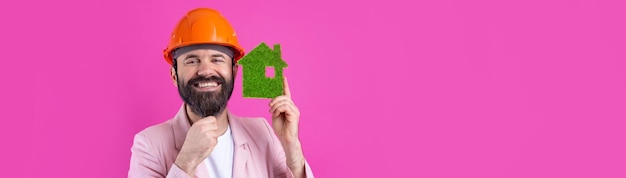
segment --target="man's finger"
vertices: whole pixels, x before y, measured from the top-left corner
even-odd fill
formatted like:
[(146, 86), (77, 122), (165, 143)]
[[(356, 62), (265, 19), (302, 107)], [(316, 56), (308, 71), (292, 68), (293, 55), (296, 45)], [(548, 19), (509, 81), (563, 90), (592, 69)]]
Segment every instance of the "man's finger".
[(283, 78), (284, 89), (284, 93), (282, 93), (286, 96), (291, 98), (291, 95), (288, 83), (287, 78), (285, 75)]
[(283, 102), (279, 102), (275, 104), (275, 105), (271, 107), (270, 112), (272, 112), (272, 113), (278, 108), (284, 106), (282, 105), (287, 105), (290, 103), (287, 101), (281, 101)]
[(290, 101), (291, 99), (289, 97), (282, 95), (280, 96), (279, 96), (273, 99), (269, 104), (270, 108), (271, 107), (277, 103), (285, 101), (285, 100), (289, 100)]
[(217, 120), (216, 119), (214, 116), (210, 116), (203, 118), (197, 121), (197, 123), (203, 123), (207, 124), (216, 123)]
[(272, 113), (273, 118), (274, 117), (278, 117), (281, 114), (286, 113), (289, 109), (286, 107), (278, 107), (280, 108), (276, 108)]

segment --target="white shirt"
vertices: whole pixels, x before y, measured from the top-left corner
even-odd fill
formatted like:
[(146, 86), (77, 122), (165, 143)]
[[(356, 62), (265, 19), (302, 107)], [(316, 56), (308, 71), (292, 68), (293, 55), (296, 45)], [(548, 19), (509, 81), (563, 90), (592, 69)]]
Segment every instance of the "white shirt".
[(227, 130), (222, 136), (218, 137), (218, 141), (216, 146), (211, 153), (209, 157), (204, 161), (207, 166), (209, 175), (212, 178), (232, 178), (234, 147), (234, 142), (231, 133), (230, 126), (228, 126)]

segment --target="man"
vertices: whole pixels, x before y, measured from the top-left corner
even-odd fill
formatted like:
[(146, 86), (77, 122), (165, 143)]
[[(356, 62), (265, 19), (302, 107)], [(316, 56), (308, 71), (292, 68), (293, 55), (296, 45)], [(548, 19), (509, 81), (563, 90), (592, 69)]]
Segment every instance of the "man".
[(241, 118), (229, 112), (226, 106), (233, 90), (237, 67), (236, 63), (244, 54), (243, 48), (239, 45), (233, 28), (219, 12), (206, 8), (198, 8), (187, 13), (178, 24), (173, 33), (169, 45), (164, 51), (165, 60), (171, 64), (171, 78), (184, 102), (175, 117), (163, 123), (151, 126), (136, 134), (132, 148), (129, 177), (313, 177), (311, 170), (304, 157), (298, 134), (299, 110), (291, 99), (288, 84), (285, 78), (283, 96), (276, 97), (269, 103), (272, 122), (272, 127), (262, 118)]

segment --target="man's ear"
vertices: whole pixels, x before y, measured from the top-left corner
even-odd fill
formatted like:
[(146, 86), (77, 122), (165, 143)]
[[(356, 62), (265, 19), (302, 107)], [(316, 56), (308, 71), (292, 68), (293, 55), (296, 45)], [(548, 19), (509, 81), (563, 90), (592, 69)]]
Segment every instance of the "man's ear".
[(172, 81), (175, 86), (178, 87), (178, 83), (176, 71), (174, 68), (175, 67), (170, 67), (171, 71), (170, 69), (171, 77)]
[(235, 79), (237, 75), (238, 71), (238, 66), (240, 65), (236, 64), (234, 65), (233, 66), (233, 79)]

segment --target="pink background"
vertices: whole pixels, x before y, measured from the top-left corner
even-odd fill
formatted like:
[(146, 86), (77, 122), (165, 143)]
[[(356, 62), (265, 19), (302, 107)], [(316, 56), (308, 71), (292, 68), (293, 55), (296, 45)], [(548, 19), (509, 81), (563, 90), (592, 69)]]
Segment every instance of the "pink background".
[[(205, 6), (219, 9), (233, 24), (247, 52), (262, 41), (272, 44), (280, 43), (289, 66), (285, 71), (289, 79), (294, 100), (302, 112), (300, 132), (305, 154), (318, 177), (423, 177), (430, 178), (475, 177), (486, 178), (571, 177), (608, 178), (626, 176), (626, 0), (521, 0), (517, 1), (485, 0), (466, 1), (458, 0), (416, 1), (409, 0), (359, 1), (318, 0), (314, 1), (190, 0), (98, 0), (6, 1), (0, 3), (2, 77), (0, 177), (126, 177), (133, 135), (144, 128), (171, 118), (182, 103), (170, 79), (168, 66), (160, 54), (177, 20), (190, 8)], [(237, 77), (235, 93), (230, 103), (231, 110), (238, 115), (268, 117), (268, 100), (241, 98), (241, 76)]]

